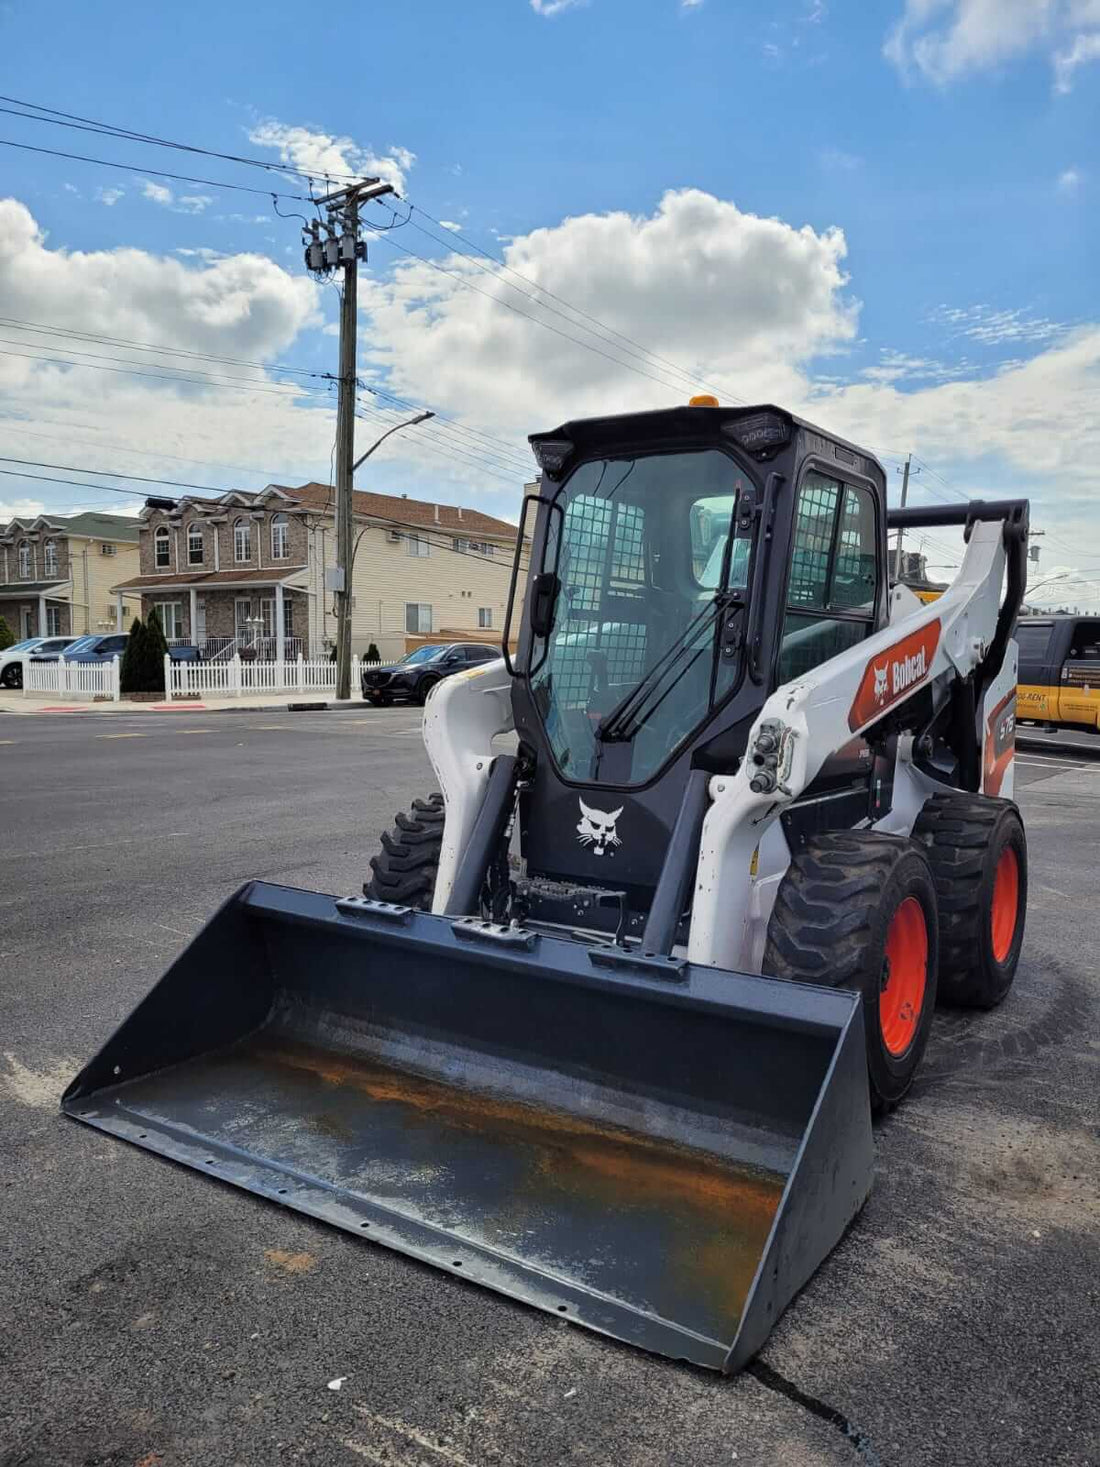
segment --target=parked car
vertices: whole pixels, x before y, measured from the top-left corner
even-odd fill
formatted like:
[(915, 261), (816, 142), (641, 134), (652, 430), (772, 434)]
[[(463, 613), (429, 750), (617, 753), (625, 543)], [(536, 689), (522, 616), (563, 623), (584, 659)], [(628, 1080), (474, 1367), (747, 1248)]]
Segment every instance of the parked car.
[(0, 653), (0, 688), (21, 688), (23, 681), (23, 664), (32, 654), (52, 652), (56, 655), (71, 645), (76, 639), (72, 637), (60, 637), (56, 638), (34, 637), (18, 642)]
[(56, 662), (63, 655), (66, 662), (99, 663), (123, 656), (128, 640), (127, 634), (87, 635), (77, 639), (69, 639), (68, 645), (55, 650), (44, 646), (36, 649), (30, 654), (29, 661), (36, 663)]
[(397, 663), (364, 668), (361, 675), (362, 691), (365, 700), (376, 706), (385, 707), (398, 700), (423, 704), (431, 688), (443, 678), (499, 658), (500, 649), (491, 645), (458, 643), (422, 646), (409, 653)]

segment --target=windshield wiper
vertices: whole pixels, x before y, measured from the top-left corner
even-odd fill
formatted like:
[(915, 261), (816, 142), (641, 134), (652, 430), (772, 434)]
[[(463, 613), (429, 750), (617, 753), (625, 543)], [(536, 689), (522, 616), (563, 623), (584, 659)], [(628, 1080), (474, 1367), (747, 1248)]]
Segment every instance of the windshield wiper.
[[(645, 674), (631, 691), (595, 728), (595, 738), (602, 743), (627, 742), (633, 739), (644, 720), (655, 711), (695, 663), (713, 644), (713, 636), (701, 641), (726, 611), (735, 593), (719, 592), (710, 604), (702, 609)], [(662, 680), (679, 666), (679, 670), (667, 687), (661, 688)]]

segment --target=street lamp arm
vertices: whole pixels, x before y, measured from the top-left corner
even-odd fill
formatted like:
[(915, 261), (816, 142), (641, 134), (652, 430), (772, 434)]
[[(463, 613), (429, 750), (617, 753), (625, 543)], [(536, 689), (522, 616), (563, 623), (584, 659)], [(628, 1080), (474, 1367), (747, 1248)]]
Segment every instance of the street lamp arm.
[(411, 419), (393, 426), (380, 436), (352, 465), (353, 474), (376, 450), (387, 438), (405, 428), (417, 425), (435, 416), (434, 412), (426, 411)]

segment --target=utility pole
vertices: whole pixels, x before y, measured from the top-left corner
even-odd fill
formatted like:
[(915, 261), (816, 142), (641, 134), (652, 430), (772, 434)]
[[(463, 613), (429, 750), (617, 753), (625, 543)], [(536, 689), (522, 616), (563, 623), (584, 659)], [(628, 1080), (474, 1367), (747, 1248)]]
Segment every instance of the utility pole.
[(304, 230), (305, 264), (311, 272), (325, 277), (338, 267), (343, 271), (340, 323), (336, 461), (336, 494), (337, 564), (332, 583), (336, 605), (336, 699), (350, 698), (353, 531), (352, 485), (353, 475), (357, 345), (357, 290), (358, 262), (366, 257), (366, 245), (360, 238), (360, 204), (393, 192), (392, 186), (370, 177), (316, 201), (327, 208), (326, 237), (322, 239), (322, 223), (316, 220)]
[[(902, 470), (903, 475), (901, 493), (900, 507), (904, 508), (906, 504), (911, 471), (912, 453), (909, 452)], [(897, 533), (897, 538), (895, 554), (894, 575), (895, 584), (901, 582), (903, 529), (899, 527)], [(916, 472), (920, 472), (919, 467)]]

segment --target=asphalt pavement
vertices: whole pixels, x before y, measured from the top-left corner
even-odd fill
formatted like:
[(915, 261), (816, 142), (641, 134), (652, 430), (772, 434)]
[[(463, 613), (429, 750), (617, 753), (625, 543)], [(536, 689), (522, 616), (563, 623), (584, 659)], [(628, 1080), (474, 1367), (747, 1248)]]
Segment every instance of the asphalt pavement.
[(1031, 897), (1025, 955), (1010, 999), (994, 1014), (940, 1012), (923, 1072), (906, 1103), (876, 1130), (876, 1186), (858, 1222), (780, 1322), (751, 1373), (727, 1380), (616, 1344), (61, 1119), (59, 1093), (228, 894), (250, 876), (339, 893), (358, 891), (379, 831), (431, 782), (414, 710), (264, 715), (58, 716), (0, 722), (0, 1240), (0, 1465), (11, 1467), (109, 1467), (305, 1463), (326, 1467), (524, 1467), (531, 1463), (935, 1467), (1055, 1464), (1080, 1467), (1100, 1461), (1098, 1390), (1100, 1197), (1096, 1132), (1100, 1050), (1099, 924), (1094, 879), (1100, 764), (1046, 750), (1020, 758), (1019, 793), (1031, 845)]

